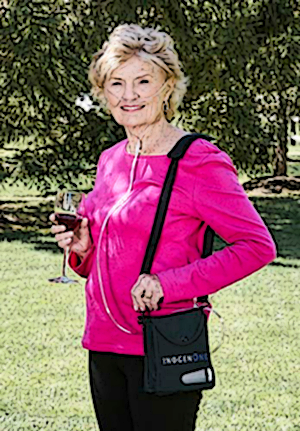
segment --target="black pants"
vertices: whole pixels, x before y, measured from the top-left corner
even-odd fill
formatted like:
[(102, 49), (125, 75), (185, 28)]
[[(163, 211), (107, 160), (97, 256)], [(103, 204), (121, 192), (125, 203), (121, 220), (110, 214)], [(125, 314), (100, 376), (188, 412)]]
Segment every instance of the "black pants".
[(200, 391), (196, 391), (162, 396), (147, 394), (142, 391), (143, 371), (143, 356), (124, 355), (89, 351), (89, 368), (91, 392), (97, 420), (101, 431), (193, 431), (195, 427), (196, 416), (202, 395)]

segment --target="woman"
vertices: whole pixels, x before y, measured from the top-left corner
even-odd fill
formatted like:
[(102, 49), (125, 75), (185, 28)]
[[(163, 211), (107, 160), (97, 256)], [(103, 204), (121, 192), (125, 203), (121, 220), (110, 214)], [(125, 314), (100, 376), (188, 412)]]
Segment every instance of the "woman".
[[(144, 356), (142, 329), (136, 321), (140, 311), (148, 307), (154, 315), (167, 314), (179, 309), (192, 307), (193, 298), (213, 293), (253, 273), (275, 259), (276, 247), (269, 232), (239, 183), (236, 170), (229, 156), (205, 139), (195, 139), (180, 162), (163, 230), (153, 264), (151, 275), (139, 275), (161, 190), (170, 162), (167, 154), (177, 141), (188, 133), (168, 123), (185, 93), (186, 83), (171, 37), (160, 31), (127, 24), (116, 28), (93, 59), (89, 73), (93, 95), (105, 102), (116, 122), (125, 128), (127, 138), (102, 152), (98, 165), (95, 186), (80, 207), (83, 220), (78, 232), (65, 232), (64, 226), (53, 226), (52, 230), (61, 248), (71, 247), (69, 263), (75, 272), (87, 278), (86, 287), (87, 314), (82, 346), (89, 350), (89, 368), (92, 397), (99, 426), (104, 431), (132, 430), (137, 431), (164, 430), (192, 431), (194, 427), (201, 394), (197, 391), (165, 396), (150, 395), (142, 392), (143, 354)], [(200, 258), (203, 246), (203, 235), (208, 225), (230, 245), (205, 259)]]

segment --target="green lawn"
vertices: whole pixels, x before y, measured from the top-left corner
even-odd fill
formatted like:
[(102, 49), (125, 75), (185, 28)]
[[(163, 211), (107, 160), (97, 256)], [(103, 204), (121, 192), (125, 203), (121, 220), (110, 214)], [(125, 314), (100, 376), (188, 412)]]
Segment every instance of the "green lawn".
[[(62, 256), (46, 229), (41, 231), (21, 232), (18, 229), (0, 243), (1, 259), (1, 360), (0, 429), (9, 431), (30, 430), (72, 431), (97, 430), (89, 392), (87, 369), (87, 352), (80, 346), (85, 316), (84, 293), (84, 279), (77, 285), (50, 285), (46, 278), (60, 274)], [(271, 265), (213, 296), (213, 304), (225, 319), (226, 335), (223, 346), (213, 357), (218, 383), (213, 391), (206, 391), (199, 414), (197, 431), (250, 430), (300, 430), (299, 408), (300, 402), (300, 327), (298, 321), (300, 289), (299, 275), (300, 257), (299, 237), (300, 232), (299, 199), (275, 197), (251, 199), (266, 221), (278, 244), (278, 257)], [(212, 348), (217, 343), (220, 336), (220, 326), (217, 318), (212, 317), (210, 331)]]
[[(88, 384), (87, 353), (81, 346), (85, 315), (84, 281), (74, 275), (80, 282), (76, 285), (51, 285), (46, 278), (60, 275), (62, 256), (49, 232), (48, 214), (52, 211), (52, 201), (30, 197), (29, 201), (24, 200), (25, 192), (21, 187), (20, 192), (21, 199), (15, 199), (16, 191), (11, 192), (9, 199), (2, 198), (0, 204), (2, 211), (0, 239), (1, 266), (0, 277), (1, 352), (0, 357), (0, 431), (72, 431), (97, 430)], [(211, 391), (205, 391), (197, 422), (197, 431), (249, 430), (272, 431), (300, 430), (300, 327), (299, 323), (300, 287), (300, 196), (278, 196), (272, 197), (251, 197), (252, 201), (272, 232), (278, 247), (278, 257), (273, 263), (247, 278), (215, 294), (212, 299), (215, 308), (225, 320), (226, 334), (223, 345), (212, 357), (216, 373), (216, 387)], [(221, 335), (219, 320), (213, 316), (210, 322), (210, 336), (212, 349), (218, 342)], [(217, 241), (216, 248), (222, 247), (221, 241)]]

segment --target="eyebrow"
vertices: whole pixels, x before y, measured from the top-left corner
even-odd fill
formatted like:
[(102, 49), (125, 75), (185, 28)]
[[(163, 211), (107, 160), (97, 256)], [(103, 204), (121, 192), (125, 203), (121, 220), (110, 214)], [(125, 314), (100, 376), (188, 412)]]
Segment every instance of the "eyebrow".
[[(135, 79), (139, 79), (146, 76), (152, 76), (152, 74), (148, 73), (143, 75), (142, 75), (135, 78)], [(116, 77), (112, 77), (109, 79), (119, 80), (123, 80), (122, 78)]]

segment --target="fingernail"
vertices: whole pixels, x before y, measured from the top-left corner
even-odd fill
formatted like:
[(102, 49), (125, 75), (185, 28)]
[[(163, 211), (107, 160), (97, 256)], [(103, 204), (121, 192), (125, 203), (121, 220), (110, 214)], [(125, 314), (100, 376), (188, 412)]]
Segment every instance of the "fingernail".
[(138, 308), (135, 304), (134, 307), (133, 307), (135, 311), (138, 311)]

